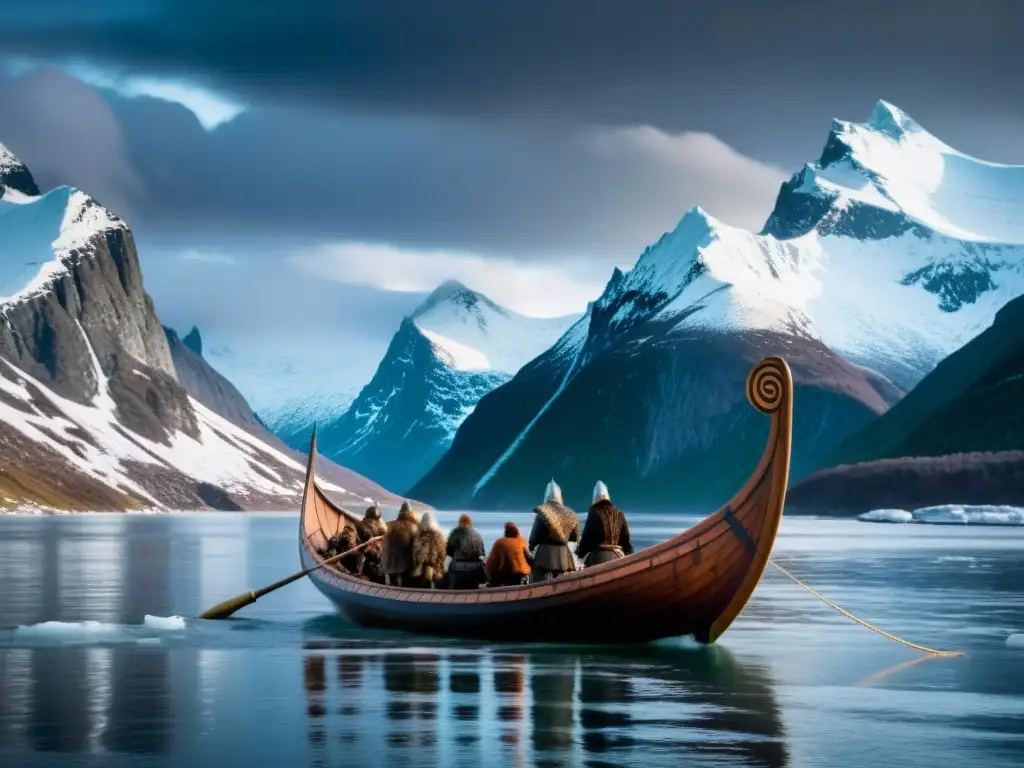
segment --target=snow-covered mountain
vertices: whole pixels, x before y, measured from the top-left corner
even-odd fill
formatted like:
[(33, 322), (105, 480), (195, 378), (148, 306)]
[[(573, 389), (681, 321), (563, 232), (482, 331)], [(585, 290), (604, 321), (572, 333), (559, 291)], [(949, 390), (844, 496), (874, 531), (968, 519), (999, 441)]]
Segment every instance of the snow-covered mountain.
[(601, 298), (604, 303), (617, 302), (621, 319), (632, 323), (640, 317), (685, 315), (684, 326), (738, 330), (747, 328), (802, 329), (852, 361), (881, 373), (908, 390), (942, 359), (990, 325), (998, 309), (1024, 289), (1024, 167), (999, 165), (969, 158), (936, 139), (896, 107), (881, 100), (865, 125), (835, 120), (822, 157), (784, 184), (774, 209), (761, 235), (725, 225), (698, 208), (685, 215), (678, 227), (645, 252), (617, 290)]
[(308, 445), (312, 424), (328, 422), (342, 415), (358, 393), (358, 387), (349, 387), (346, 382), (352, 382), (352, 351), (334, 338), (326, 330), (296, 338), (295, 334), (250, 334), (233, 336), (213, 335), (204, 346), (203, 356), (239, 388), (266, 427), (292, 447), (301, 448)]
[(748, 469), (740, 459), (760, 447), (742, 395), (746, 364), (766, 352), (781, 353), (791, 362), (799, 389), (793, 475), (806, 474), (839, 441), (877, 416), (948, 354), (987, 327), (1000, 307), (1024, 289), (1024, 168), (992, 164), (966, 157), (933, 137), (896, 107), (880, 101), (865, 125), (834, 121), (821, 158), (786, 182), (761, 234), (728, 227), (698, 208), (685, 215), (677, 227), (644, 252), (628, 274), (616, 270), (601, 297), (593, 304), (584, 341), (574, 328), (576, 355), (568, 369), (543, 355), (486, 400), (462, 426), (449, 452), (411, 493), (444, 504), (491, 506), (527, 503), (518, 489), (555, 471), (573, 493), (591, 487), (595, 472), (624, 484), (625, 496), (643, 504), (666, 504), (677, 490), (702, 503), (725, 498)]
[(405, 490), (420, 478), (448, 448), (459, 426), (483, 396), (513, 376), (523, 364), (554, 343), (579, 316), (544, 319), (526, 317), (510, 311), (453, 280), (440, 286), (400, 325), (371, 381), (364, 387), (343, 416), (324, 426), (318, 443), (325, 455), (391, 488)]
[[(61, 509), (122, 509), (152, 507), (241, 509), (295, 504), (302, 490), (303, 459), (263, 432), (235, 388), (161, 325), (144, 286), (131, 230), (124, 222), (79, 190), (63, 186), (41, 195), (29, 173), (5, 148), (0, 147), (0, 444), (0, 508), (30, 504)], [(343, 501), (362, 504), (372, 497), (387, 502), (394, 497), (350, 472), (349, 490), (330, 484)]]

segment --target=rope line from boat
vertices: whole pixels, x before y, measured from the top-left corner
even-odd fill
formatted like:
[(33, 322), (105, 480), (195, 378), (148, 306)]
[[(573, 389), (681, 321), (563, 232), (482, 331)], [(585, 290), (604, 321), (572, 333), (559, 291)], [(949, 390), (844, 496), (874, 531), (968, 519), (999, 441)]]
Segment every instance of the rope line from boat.
[(960, 651), (938, 650), (910, 642), (884, 630), (858, 617), (849, 611), (831, 601), (795, 576), (773, 560), (769, 558), (768, 563), (810, 594), (838, 612), (859, 624), (875, 632), (896, 642), (911, 648), (934, 656), (949, 657), (966, 656), (964, 652)]

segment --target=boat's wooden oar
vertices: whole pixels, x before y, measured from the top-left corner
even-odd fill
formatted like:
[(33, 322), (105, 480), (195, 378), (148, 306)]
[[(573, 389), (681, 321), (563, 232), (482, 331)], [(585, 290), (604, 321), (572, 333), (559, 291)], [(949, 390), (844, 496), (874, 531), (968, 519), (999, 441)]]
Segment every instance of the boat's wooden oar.
[(258, 590), (246, 592), (214, 606), (200, 614), (198, 618), (214, 620), (226, 619), (242, 608), (256, 602), (259, 598), (293, 582), (320, 568), (338, 561), (343, 558), (354, 553), (375, 542), (382, 540), (385, 536), (381, 535), (373, 538), (347, 551), (329, 558), (316, 565), (300, 571)]

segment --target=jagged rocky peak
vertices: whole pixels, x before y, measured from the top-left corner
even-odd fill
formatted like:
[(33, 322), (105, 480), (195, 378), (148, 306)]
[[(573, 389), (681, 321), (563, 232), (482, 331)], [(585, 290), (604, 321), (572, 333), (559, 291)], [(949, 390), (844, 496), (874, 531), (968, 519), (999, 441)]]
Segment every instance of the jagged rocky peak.
[(688, 211), (673, 230), (662, 235), (657, 242), (645, 249), (632, 269), (625, 273), (616, 268), (595, 308), (601, 310), (613, 305), (620, 305), (623, 300), (642, 304), (645, 309), (649, 309), (675, 294), (693, 279), (695, 266), (700, 264), (701, 250), (717, 239), (720, 223), (697, 205)]
[(2, 198), (7, 189), (15, 191), (28, 196), (38, 196), (40, 191), (27, 167), (4, 145), (0, 144), (0, 186), (6, 189), (0, 189), (0, 198)]
[(203, 347), (200, 332), (197, 326), (193, 325), (191, 329), (182, 339), (183, 344), (198, 356), (203, 357), (202, 351)]

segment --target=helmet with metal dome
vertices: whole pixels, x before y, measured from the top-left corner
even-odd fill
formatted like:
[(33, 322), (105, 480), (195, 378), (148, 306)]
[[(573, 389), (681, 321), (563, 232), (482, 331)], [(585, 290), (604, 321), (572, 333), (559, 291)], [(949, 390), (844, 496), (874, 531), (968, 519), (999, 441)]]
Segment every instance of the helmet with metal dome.
[(552, 478), (551, 481), (546, 485), (544, 496), (544, 503), (551, 502), (563, 504), (563, 499), (562, 490)]

